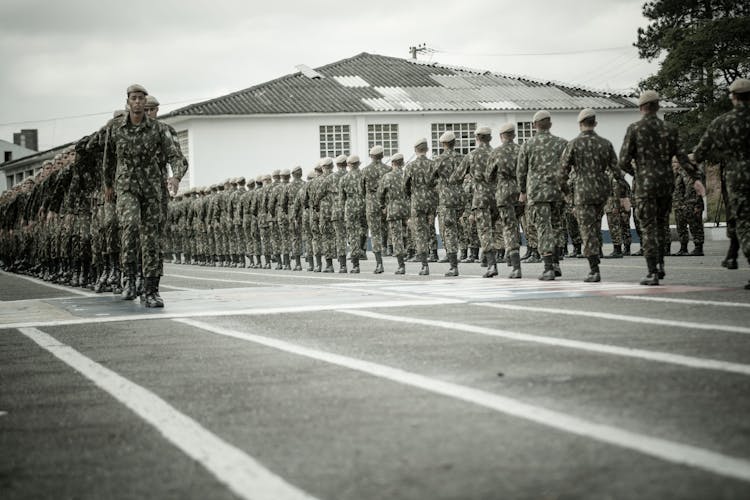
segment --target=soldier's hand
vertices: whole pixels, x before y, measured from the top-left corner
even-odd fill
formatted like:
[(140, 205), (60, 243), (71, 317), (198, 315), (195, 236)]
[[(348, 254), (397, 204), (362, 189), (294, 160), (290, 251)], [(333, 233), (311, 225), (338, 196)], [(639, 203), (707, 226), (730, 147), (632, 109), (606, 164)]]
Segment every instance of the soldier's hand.
[(527, 194), (525, 193), (520, 193), (519, 195), (519, 199), (518, 199), (520, 203), (526, 203), (527, 199)]
[(179, 187), (180, 181), (174, 177), (170, 177), (167, 182), (168, 182), (168, 190), (174, 195), (176, 195), (178, 191)]
[(112, 187), (106, 187), (104, 191), (104, 198), (105, 202), (109, 203), (113, 201), (114, 197), (114, 192)]
[(697, 194), (702, 197), (706, 195), (706, 191), (705, 187), (701, 181), (700, 180), (696, 180), (694, 184), (694, 188)]
[(630, 211), (631, 207), (631, 203), (629, 198), (625, 197), (626, 198), (620, 198), (620, 202), (621, 206), (624, 211)]

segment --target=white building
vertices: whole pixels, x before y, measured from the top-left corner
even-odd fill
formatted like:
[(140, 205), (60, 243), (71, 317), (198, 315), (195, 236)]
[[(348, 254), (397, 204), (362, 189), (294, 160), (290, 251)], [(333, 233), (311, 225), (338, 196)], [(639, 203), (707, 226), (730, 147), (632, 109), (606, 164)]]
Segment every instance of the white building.
[[(435, 156), (438, 152), (438, 138), (445, 129), (452, 129), (459, 138), (458, 146), (465, 153), (474, 148), (473, 131), (479, 126), (490, 126), (495, 132), (502, 123), (517, 123), (519, 144), (532, 135), (531, 118), (538, 109), (547, 109), (552, 113), (553, 133), (569, 140), (578, 134), (577, 114), (583, 107), (597, 110), (598, 134), (610, 139), (618, 152), (627, 126), (640, 118), (635, 99), (553, 83), (405, 59), (363, 53), (316, 69), (300, 65), (298, 72), (227, 95), (181, 108), (161, 117), (178, 131), (182, 148), (190, 163), (189, 175), (183, 181), (183, 187), (211, 184), (236, 176), (254, 177), (299, 164), (308, 172), (320, 157), (358, 153), (366, 163), (368, 150), (373, 144), (382, 144), (387, 157), (399, 151), (410, 157), (414, 140), (427, 136)], [(500, 145), (495, 134), (493, 146)]]
[(0, 139), (0, 149), (2, 152), (2, 163), (0, 163), (0, 169), (3, 173), (0, 177), (0, 191), (3, 191), (22, 181), (26, 177), (33, 175), (34, 169), (27, 170), (19, 169), (6, 169), (6, 165), (12, 162), (32, 155), (36, 155), (38, 151)]

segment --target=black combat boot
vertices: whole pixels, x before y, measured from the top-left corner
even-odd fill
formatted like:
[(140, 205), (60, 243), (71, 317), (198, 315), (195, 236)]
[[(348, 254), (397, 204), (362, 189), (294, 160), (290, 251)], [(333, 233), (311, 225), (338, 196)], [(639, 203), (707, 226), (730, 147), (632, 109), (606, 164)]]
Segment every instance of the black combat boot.
[(484, 253), (487, 261), (487, 270), (482, 277), (487, 278), (491, 278), (497, 276), (498, 272), (496, 266), (495, 253), (492, 249)]
[(133, 300), (137, 297), (136, 280), (136, 265), (131, 263), (126, 265), (125, 280), (124, 286), (122, 292), (123, 293), (122, 298), (124, 300)]
[(506, 254), (506, 250), (504, 248), (495, 252), (495, 262), (498, 263), (506, 263), (506, 259), (505, 258)]
[(560, 258), (558, 253), (561, 249), (558, 247), (554, 247), (552, 257), (553, 265), (553, 269), (556, 277), (561, 277), (562, 275), (560, 266), (559, 262)]
[(322, 272), (322, 256), (321, 254), (317, 254), (316, 256), (315, 254), (315, 267), (312, 271), (317, 273)]
[(346, 262), (346, 256), (344, 255), (338, 257), (339, 265), (339, 273), (344, 274), (348, 273)]
[(614, 244), (613, 247), (613, 252), (608, 255), (604, 256), (605, 259), (622, 258), (623, 258), (622, 249), (621, 244)]
[(352, 256), (351, 258), (352, 264), (352, 268), (349, 272), (349, 273), (354, 274), (359, 274), (360, 272), (359, 261), (359, 257)]
[(121, 274), (119, 259), (113, 255), (112, 260), (112, 270), (108, 278), (107, 283), (108, 286), (114, 294), (118, 294), (122, 293)]
[(408, 249), (406, 258), (405, 259), (406, 262), (416, 262), (417, 260), (416, 250), (414, 249)]
[(283, 259), (284, 263), (283, 270), (292, 270), (291, 263), (291, 258), (290, 254), (283, 254)]
[(665, 278), (666, 273), (665, 275), (664, 257), (660, 255), (657, 261), (657, 265), (658, 277), (660, 280)]
[(422, 253), (421, 256), (422, 267), (418, 275), (425, 276), (430, 274), (429, 269), (428, 258), (427, 253)]
[(646, 259), (648, 270), (648, 275), (642, 279), (641, 278), (640, 285), (653, 286), (659, 285), (659, 281), (657, 265), (657, 257), (646, 257)]
[(301, 256), (299, 255), (295, 255), (294, 257), (295, 261), (295, 265), (293, 269), (293, 271), (302, 271), (301, 258)]
[(527, 245), (527, 249), (525, 254), (521, 257), (520, 258), (521, 261), (524, 262), (528, 260), (532, 254), (533, 248), (533, 247)]
[(536, 247), (532, 248), (532, 249), (530, 257), (525, 261), (528, 263), (538, 263), (542, 262), (542, 259)]
[(405, 256), (401, 255), (396, 257), (398, 258), (397, 259), (398, 267), (394, 274), (399, 275), (404, 275), (405, 273), (405, 262), (404, 257)]
[(446, 255), (450, 263), (450, 267), (448, 271), (444, 275), (447, 277), (454, 277), (459, 276), (458, 265), (458, 258), (457, 253), (453, 252)]
[(375, 274), (380, 274), (384, 272), (382, 257), (382, 256), (381, 252), (374, 252), (374, 253), (376, 260), (376, 266), (373, 272)]
[(385, 255), (388, 256), (393, 256), (393, 245), (387, 245)]
[(145, 293), (144, 306), (150, 308), (164, 308), (164, 302), (159, 293), (159, 285), (160, 277), (147, 277), (145, 280)]
[(474, 256), (475, 254), (475, 249), (477, 252), (477, 257), (478, 255), (478, 248), (476, 249), (472, 247), (470, 247), (467, 253), (467, 255), (465, 259), (461, 260), (461, 263), (475, 263), (476, 261)]
[(590, 256), (588, 258), (590, 269), (590, 271), (586, 278), (583, 281), (588, 283), (599, 282), (601, 281), (599, 266), (599, 260), (598, 256)]
[(276, 263), (275, 270), (282, 270), (283, 268), (282, 259), (281, 254), (276, 254), (275, 257)]
[(692, 256), (704, 256), (703, 247), (703, 243), (694, 243), (694, 248), (692, 252), (689, 254)]
[(732, 270), (738, 269), (738, 262), (737, 262), (739, 247), (739, 243), (738, 239), (735, 235), (734, 237), (730, 237), (730, 245), (727, 254), (725, 258), (721, 263), (722, 267)]
[(73, 264), (71, 268), (71, 277), (69, 283), (70, 287), (79, 287), (82, 279), (81, 272), (81, 264), (79, 260), (74, 260)]
[(487, 252), (482, 251), (482, 256), (480, 260), (480, 267), (486, 267), (488, 266), (487, 261)]
[(429, 261), (435, 263), (439, 261), (439, 259), (437, 249), (433, 249), (430, 254)]
[(462, 262), (467, 258), (467, 250), (468, 249), (464, 248), (460, 250), (460, 254), (458, 257), (459, 261)]
[(508, 257), (509, 262), (512, 267), (512, 271), (508, 277), (510, 279), (518, 279), (522, 278), (521, 265), (521, 260), (519, 251), (515, 250), (516, 251), (511, 251)]
[(631, 244), (629, 243), (624, 243), (623, 246), (623, 255), (626, 256), (630, 256), (631, 254)]
[(333, 259), (331, 258), (326, 258), (326, 266), (324, 270), (321, 272), (328, 273), (334, 273), (335, 271), (333, 265)]
[(313, 272), (314, 270), (314, 261), (312, 256), (310, 255), (309, 254), (306, 258), (306, 261), (308, 265), (307, 270), (309, 272)]
[(573, 243), (573, 249), (569, 256), (569, 257), (574, 258), (579, 258), (581, 255), (581, 244), (577, 244)]
[(676, 256), (686, 256), (690, 255), (690, 254), (688, 250), (688, 243), (687, 241), (684, 242), (680, 242), (680, 249), (673, 255)]
[(567, 246), (556, 246), (555, 249), (555, 255), (558, 262), (564, 260), (564, 256), (567, 252)]
[(272, 267), (271, 262), (272, 262), (270, 253), (265, 256), (265, 264), (263, 267), (263, 269), (271, 269)]
[(542, 281), (551, 281), (555, 280), (555, 273), (553, 259), (553, 255), (543, 256), (542, 259), (544, 263), (544, 272), (540, 275), (538, 279)]

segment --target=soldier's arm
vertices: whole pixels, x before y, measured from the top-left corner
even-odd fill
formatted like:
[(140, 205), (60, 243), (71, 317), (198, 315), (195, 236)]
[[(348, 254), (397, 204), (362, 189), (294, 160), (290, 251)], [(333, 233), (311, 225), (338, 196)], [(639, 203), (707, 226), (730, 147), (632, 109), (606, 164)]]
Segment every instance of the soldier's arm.
[(619, 168), (629, 174), (635, 176), (635, 171), (631, 162), (636, 159), (636, 155), (634, 137), (634, 127), (632, 125), (628, 127), (621, 149), (619, 160)]

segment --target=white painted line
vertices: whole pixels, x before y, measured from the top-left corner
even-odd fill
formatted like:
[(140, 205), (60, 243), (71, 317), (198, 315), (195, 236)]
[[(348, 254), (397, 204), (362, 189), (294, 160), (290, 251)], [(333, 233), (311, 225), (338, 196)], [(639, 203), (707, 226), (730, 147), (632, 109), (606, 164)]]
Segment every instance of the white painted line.
[(559, 338), (520, 333), (453, 322), (389, 315), (367, 311), (352, 311), (339, 311), (349, 314), (374, 319), (448, 329), (526, 342), (542, 344), (557, 347), (561, 347), (598, 353), (678, 365), (691, 368), (704, 369), (728, 372), (744, 375), (750, 375), (750, 365), (703, 358), (698, 358), (656, 351), (652, 351)]
[(66, 286), (50, 283), (40, 279), (24, 275), (4, 272), (5, 271), (0, 271), (0, 274), (5, 275), (11, 277), (15, 277), (23, 279), (41, 285), (47, 286), (47, 287), (65, 291), (75, 294), (86, 296), (91, 296), (95, 293), (87, 289), (84, 292), (83, 289)]
[(396, 368), (367, 361), (309, 348), (276, 339), (256, 335), (216, 326), (204, 322), (179, 318), (179, 322), (221, 335), (251, 342), (349, 369), (470, 403), (545, 426), (638, 452), (670, 462), (697, 468), (725, 476), (750, 481), (750, 461), (725, 455), (693, 446), (641, 434), (607, 425), (589, 421), (570, 415), (525, 403), (521, 401), (469, 387), (442, 381)]
[[(382, 280), (363, 278), (353, 278), (351, 274), (338, 275), (342, 277), (328, 276), (318, 276), (319, 272), (312, 276), (310, 272), (305, 271), (299, 272), (290, 272), (288, 271), (274, 272), (276, 270), (266, 270), (269, 272), (261, 272), (249, 271), (244, 268), (231, 268), (231, 270), (224, 268), (220, 268), (197, 266), (199, 267), (191, 266), (183, 269), (189, 269), (200, 272), (205, 271), (223, 273), (240, 274), (254, 276), (262, 276), (272, 278), (301, 279), (322, 280), (350, 281), (371, 282), (379, 282)], [(173, 276), (169, 272), (166, 276)]]
[(557, 314), (601, 319), (651, 325), (670, 326), (670, 327), (716, 331), (746, 334), (750, 334), (750, 328), (737, 326), (679, 321), (629, 315), (622, 315), (589, 311), (585, 311), (566, 309), (537, 307), (531, 306), (524, 306), (509, 304), (487, 303), (477, 303), (471, 305), (518, 311), (539, 312), (549, 314)]
[(617, 298), (624, 299), (648, 301), (682, 304), (730, 307), (743, 307), (750, 308), (750, 303), (702, 300), (684, 299), (665, 297), (643, 296), (617, 296)]
[(11, 329), (31, 327), (47, 327), (90, 324), (111, 322), (157, 320), (196, 317), (201, 318), (231, 316), (244, 316), (290, 314), (355, 309), (365, 309), (389, 307), (425, 306), (464, 303), (463, 301), (451, 299), (437, 299), (428, 297), (423, 299), (413, 298), (409, 300), (385, 301), (371, 301), (336, 304), (337, 303), (303, 306), (291, 306), (271, 308), (264, 307), (216, 311), (190, 311), (175, 313), (156, 311), (150, 313), (130, 314), (115, 316), (100, 316), (89, 318), (80, 318), (64, 320), (36, 321), (0, 324), (0, 329)]
[(47, 334), (34, 328), (22, 328), (20, 332), (80, 373), (154, 427), (170, 442), (204, 467), (235, 494), (244, 499), (266, 500), (286, 499), (293, 500), (314, 498), (269, 471), (253, 458), (202, 427), (198, 422), (183, 414), (151, 392), (90, 359)]
[(198, 289), (181, 287), (171, 285), (167, 285), (161, 284), (159, 286), (160, 290), (169, 289), (169, 290), (186, 291), (198, 291)]

